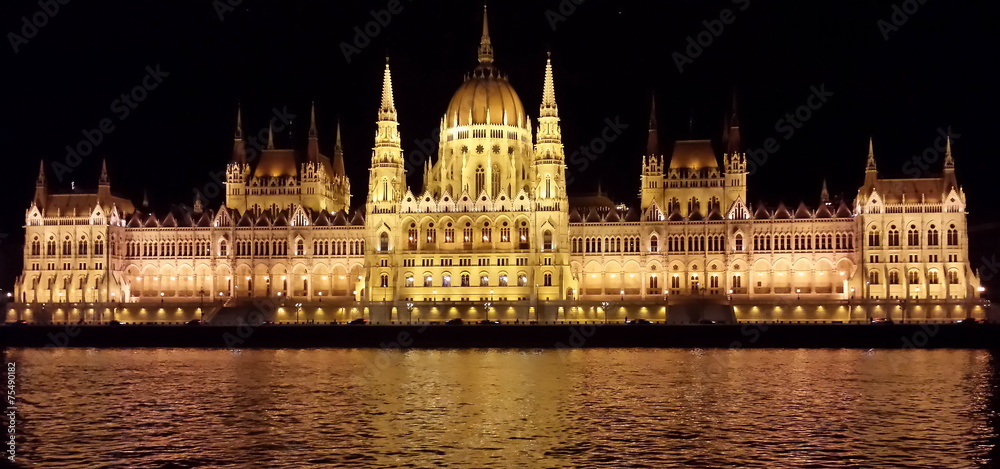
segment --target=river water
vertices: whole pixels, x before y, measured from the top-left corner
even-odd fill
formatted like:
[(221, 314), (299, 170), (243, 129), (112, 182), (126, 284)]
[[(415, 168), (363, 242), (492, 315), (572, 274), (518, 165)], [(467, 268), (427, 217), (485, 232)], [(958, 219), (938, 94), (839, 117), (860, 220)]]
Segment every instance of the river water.
[(12, 349), (4, 357), (15, 364), (18, 396), (17, 461), (27, 467), (50, 468), (134, 467), (139, 468), (236, 467), (306, 468), (315, 467), (485, 467), (560, 468), (568, 467), (961, 468), (998, 466), (1000, 361), (988, 352), (960, 350), (687, 350), (665, 349), (506, 350), (360, 350)]

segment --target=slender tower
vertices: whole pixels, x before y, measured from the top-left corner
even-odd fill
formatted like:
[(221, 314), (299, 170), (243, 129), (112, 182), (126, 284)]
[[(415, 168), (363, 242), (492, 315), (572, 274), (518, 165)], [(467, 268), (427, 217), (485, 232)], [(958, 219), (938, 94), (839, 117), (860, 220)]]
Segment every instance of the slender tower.
[(383, 77), (383, 86), (381, 104), (378, 114), (377, 130), (372, 155), (368, 198), (367, 202), (369, 215), (385, 211), (390, 211), (394, 213), (405, 190), (405, 180), (403, 156), (397, 118), (397, 113), (394, 104), (390, 68), (387, 60)]
[(642, 165), (641, 186), (641, 204), (643, 210), (655, 203), (663, 210), (668, 210), (662, 206), (664, 158), (659, 145), (654, 95), (652, 100), (647, 141), (647, 146)]
[(536, 207), (540, 210), (568, 210), (565, 177), (565, 158), (561, 135), (560, 119), (558, 115), (558, 107), (556, 103), (551, 58), (546, 59), (544, 77), (543, 94), (538, 121), (534, 163), (535, 171), (535, 191)]
[(45, 172), (45, 164), (43, 159), (39, 166), (39, 172), (36, 181), (36, 187), (33, 201), (34, 205), (38, 207), (40, 212), (44, 213), (45, 205), (48, 193)]
[(361, 279), (355, 289), (357, 300), (376, 297), (394, 300), (397, 296), (399, 281), (399, 269), (392, 270), (399, 265), (397, 243), (402, 241), (405, 228), (400, 226), (400, 203), (406, 187), (403, 154), (401, 147), (396, 108), (394, 104), (390, 69), (387, 57), (383, 78), (383, 86), (371, 163), (366, 206), (366, 264), (368, 268), (366, 279)]
[[(551, 56), (546, 59), (543, 87), (534, 152), (534, 212), (532, 232), (536, 233), (530, 243), (539, 256), (533, 260), (533, 279), (542, 286), (532, 292), (540, 298), (567, 299), (567, 288), (576, 291), (578, 287), (573, 279), (569, 264), (570, 247), (569, 238), (569, 208), (565, 176), (566, 170), (564, 149), (561, 136), (560, 120), (556, 101)], [(546, 274), (551, 275), (555, 269), (555, 278), (546, 281)]]
[(335, 209), (341, 209), (347, 212), (350, 208), (350, 184), (346, 174), (345, 165), (344, 154), (342, 146), (340, 124), (338, 120), (336, 132), (336, 139), (334, 149), (334, 156), (332, 164), (332, 172), (333, 176), (332, 187), (333, 198), (335, 205)]
[(231, 162), (227, 165), (226, 196), (226, 207), (238, 210), (242, 212), (246, 210), (246, 185), (250, 174), (250, 170), (247, 159), (243, 137), (241, 114), (238, 106), (236, 127), (234, 134), (234, 139)]
[(737, 94), (733, 89), (730, 113), (727, 120), (726, 139), (726, 148), (723, 158), (725, 169), (725, 200), (721, 208), (723, 211), (728, 210), (738, 199), (746, 203), (747, 179), (747, 164), (746, 157), (741, 140), (740, 122), (737, 101)]

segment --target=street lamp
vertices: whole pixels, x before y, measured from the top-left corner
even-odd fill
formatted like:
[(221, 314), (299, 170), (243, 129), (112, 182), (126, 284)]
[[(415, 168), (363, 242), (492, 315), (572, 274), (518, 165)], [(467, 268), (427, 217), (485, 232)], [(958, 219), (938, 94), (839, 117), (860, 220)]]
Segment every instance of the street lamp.
[(296, 324), (300, 323), (299, 322), (299, 314), (302, 309), (302, 303), (297, 303), (295, 304), (296, 310)]
[(489, 320), (489, 315), (493, 300), (494, 290), (490, 289), (490, 301), (485, 304), (486, 308), (486, 318), (488, 322)]
[(608, 321), (607, 312), (611, 304), (609, 301), (602, 301), (601, 303), (605, 318), (605, 323), (606, 325)]
[(412, 312), (414, 308), (414, 303), (412, 302), (408, 302), (405, 304), (408, 314), (408, 322), (412, 322)]
[(801, 289), (798, 289), (797, 287), (796, 291), (797, 295), (797, 299), (800, 300), (801, 298)]
[[(535, 285), (535, 301), (536, 323), (538, 319), (538, 313), (537, 309), (539, 301), (539, 285), (537, 282)], [(530, 309), (529, 311), (529, 325), (530, 323)]]

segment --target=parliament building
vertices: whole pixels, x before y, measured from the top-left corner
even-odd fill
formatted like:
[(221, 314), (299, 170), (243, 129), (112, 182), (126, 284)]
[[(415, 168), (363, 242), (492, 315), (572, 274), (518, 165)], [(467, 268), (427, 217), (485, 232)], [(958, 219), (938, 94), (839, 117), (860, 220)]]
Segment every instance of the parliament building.
[[(544, 85), (537, 117), (530, 116), (515, 89), (495, 65), (485, 14), (477, 65), (465, 78), (442, 114), (437, 156), (423, 166), (422, 188), (408, 188), (389, 63), (385, 66), (367, 184), (354, 205), (338, 128), (332, 157), (321, 153), (314, 111), (305, 152), (275, 147), (272, 137), (260, 153), (248, 152), (238, 114), (232, 152), (226, 171), (224, 205), (211, 209), (201, 200), (157, 214), (114, 195), (104, 166), (95, 193), (50, 193), (43, 163), (25, 220), (24, 271), (18, 278), (8, 317), (43, 323), (108, 321), (174, 323), (196, 318), (223, 323), (244, 305), (273, 305), (266, 313), (275, 322), (344, 322), (361, 316), (379, 323), (442, 321), (452, 318), (529, 322), (573, 321), (596, 322), (641, 318), (659, 322), (686, 323), (710, 320), (750, 322), (855, 322), (887, 317), (899, 321), (949, 321), (986, 315), (978, 277), (970, 267), (965, 194), (957, 179), (949, 140), (939, 178), (880, 179), (872, 146), (868, 148), (864, 182), (853, 201), (830, 199), (824, 185), (819, 206), (751, 205), (747, 200), (747, 158), (742, 148), (735, 99), (718, 155), (711, 140), (659, 141), (654, 106), (645, 154), (641, 155), (640, 198), (617, 204), (603, 194), (577, 197), (567, 193), (566, 164), (552, 62), (547, 58), (542, 75)], [(855, 158), (861, 171), (864, 153)]]

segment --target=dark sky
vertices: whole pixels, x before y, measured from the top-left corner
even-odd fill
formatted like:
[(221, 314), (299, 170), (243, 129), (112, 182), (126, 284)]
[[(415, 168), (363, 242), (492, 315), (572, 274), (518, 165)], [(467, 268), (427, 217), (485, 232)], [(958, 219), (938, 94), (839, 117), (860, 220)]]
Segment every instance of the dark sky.
[[(882, 176), (929, 175), (940, 168), (940, 158), (925, 170), (906, 162), (933, 145), (939, 129), (952, 128), (958, 176), (969, 197), (975, 259), (997, 254), (996, 207), (988, 193), (1000, 169), (992, 139), (1000, 126), (995, 68), (1000, 7), (996, 2), (958, 0), (766, 2), (762, 0), (571, 1), (508, 0), (490, 2), (491, 30), (498, 68), (507, 73), (531, 116), (538, 115), (545, 51), (551, 50), (567, 155), (600, 135), (608, 118), (629, 125), (585, 171), (573, 163), (571, 193), (593, 192), (598, 183), (616, 199), (630, 203), (636, 195), (651, 93), (657, 93), (661, 140), (667, 143), (676, 138), (718, 138), (732, 86), (738, 89), (746, 147), (758, 148), (772, 136), (781, 146), (749, 180), (751, 201), (815, 204), (824, 176), (832, 192), (852, 199), (862, 181), (868, 136), (872, 134)], [(277, 141), (304, 147), (310, 100), (317, 102), (321, 149), (330, 155), (336, 118), (342, 119), (347, 165), (356, 206), (364, 200), (384, 56), (390, 55), (404, 148), (414, 154), (418, 141), (432, 136), (453, 92), (474, 64), (481, 26), (481, 3), (475, 1), (401, 0), (402, 9), (347, 61), (342, 50), (388, 1), (243, 1), (230, 10), (227, 0), (139, 2), (68, 2), (50, 17), (36, 1), (11, 1), (0, 4), (0, 26), (7, 38), (0, 51), (3, 103), (0, 139), (7, 185), (0, 209), (0, 287), (7, 289), (20, 269), (23, 215), (31, 199), (39, 159), (46, 158), (55, 190), (69, 190), (71, 180), (86, 191), (95, 188), (101, 157), (107, 157), (114, 191), (139, 202), (147, 189), (154, 211), (192, 200), (195, 187), (204, 187), (229, 159), (237, 101), (242, 103), (246, 131), (263, 129), (273, 108), (284, 108), (300, 117)], [(57, 182), (52, 162), (66, 162), (66, 145), (75, 146), (106, 117), (115, 126), (80, 164)], [(806, 103), (812, 88), (822, 86), (833, 95), (790, 135), (779, 119)], [(119, 96), (142, 83), (147, 67), (157, 67), (168, 75), (122, 119)], [(689, 37), (707, 40), (710, 28), (721, 33), (679, 72), (674, 53), (685, 53)], [(23, 35), (23, 16), (45, 25)], [(895, 9), (912, 11), (905, 19)]]

